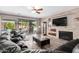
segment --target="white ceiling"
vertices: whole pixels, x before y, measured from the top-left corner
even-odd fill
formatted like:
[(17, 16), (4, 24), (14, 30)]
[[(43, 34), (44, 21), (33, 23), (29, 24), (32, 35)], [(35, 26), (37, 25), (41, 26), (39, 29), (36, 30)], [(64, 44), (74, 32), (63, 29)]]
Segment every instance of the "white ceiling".
[(44, 9), (41, 13), (41, 14), (32, 13), (30, 9), (27, 8), (27, 6), (0, 6), (0, 12), (11, 13), (12, 14), (25, 16), (32, 17), (41, 18), (49, 16), (56, 14), (60, 12), (67, 11), (75, 8), (79, 8), (76, 6), (42, 6), (43, 10)]

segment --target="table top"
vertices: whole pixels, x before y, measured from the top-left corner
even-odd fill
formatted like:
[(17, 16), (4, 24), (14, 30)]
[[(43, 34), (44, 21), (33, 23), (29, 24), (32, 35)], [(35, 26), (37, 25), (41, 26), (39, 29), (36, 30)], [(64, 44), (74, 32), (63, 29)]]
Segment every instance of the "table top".
[(47, 39), (47, 36), (37, 35), (32, 36), (36, 38), (37, 38), (37, 39), (42, 41)]

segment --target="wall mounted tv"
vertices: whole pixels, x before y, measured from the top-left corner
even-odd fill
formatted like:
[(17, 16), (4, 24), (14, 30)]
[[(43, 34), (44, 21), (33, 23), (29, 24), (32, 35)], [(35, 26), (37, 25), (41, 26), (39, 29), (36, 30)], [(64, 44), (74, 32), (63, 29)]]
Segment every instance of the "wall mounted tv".
[(53, 19), (52, 24), (56, 26), (67, 26), (67, 17), (61, 17), (63, 18), (59, 18)]

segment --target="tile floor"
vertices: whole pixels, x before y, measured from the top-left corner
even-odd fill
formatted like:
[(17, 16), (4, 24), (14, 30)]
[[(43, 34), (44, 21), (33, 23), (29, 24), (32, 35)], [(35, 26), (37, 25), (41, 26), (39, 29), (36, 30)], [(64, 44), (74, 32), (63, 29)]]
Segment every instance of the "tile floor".
[[(45, 46), (46, 49), (50, 49), (48, 48), (53, 49), (54, 49), (66, 43), (67, 41), (62, 40), (53, 38), (50, 38), (50, 46), (48, 45)], [(26, 37), (25, 42), (28, 47), (28, 48), (33, 49), (39, 49), (41, 48), (37, 46), (39, 45), (35, 44), (37, 43), (33, 41), (33, 35), (35, 34), (29, 34), (31, 35), (26, 35)]]

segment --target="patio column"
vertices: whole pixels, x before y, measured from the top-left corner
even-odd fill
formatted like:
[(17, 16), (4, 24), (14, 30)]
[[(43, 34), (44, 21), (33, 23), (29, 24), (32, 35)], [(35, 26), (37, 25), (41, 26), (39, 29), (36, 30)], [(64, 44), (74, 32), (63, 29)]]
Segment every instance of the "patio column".
[(0, 36), (1, 34), (1, 15), (0, 17)]
[(19, 29), (19, 24), (18, 26), (19, 22), (18, 19), (16, 19), (15, 24), (15, 29), (19, 30), (17, 29)]

